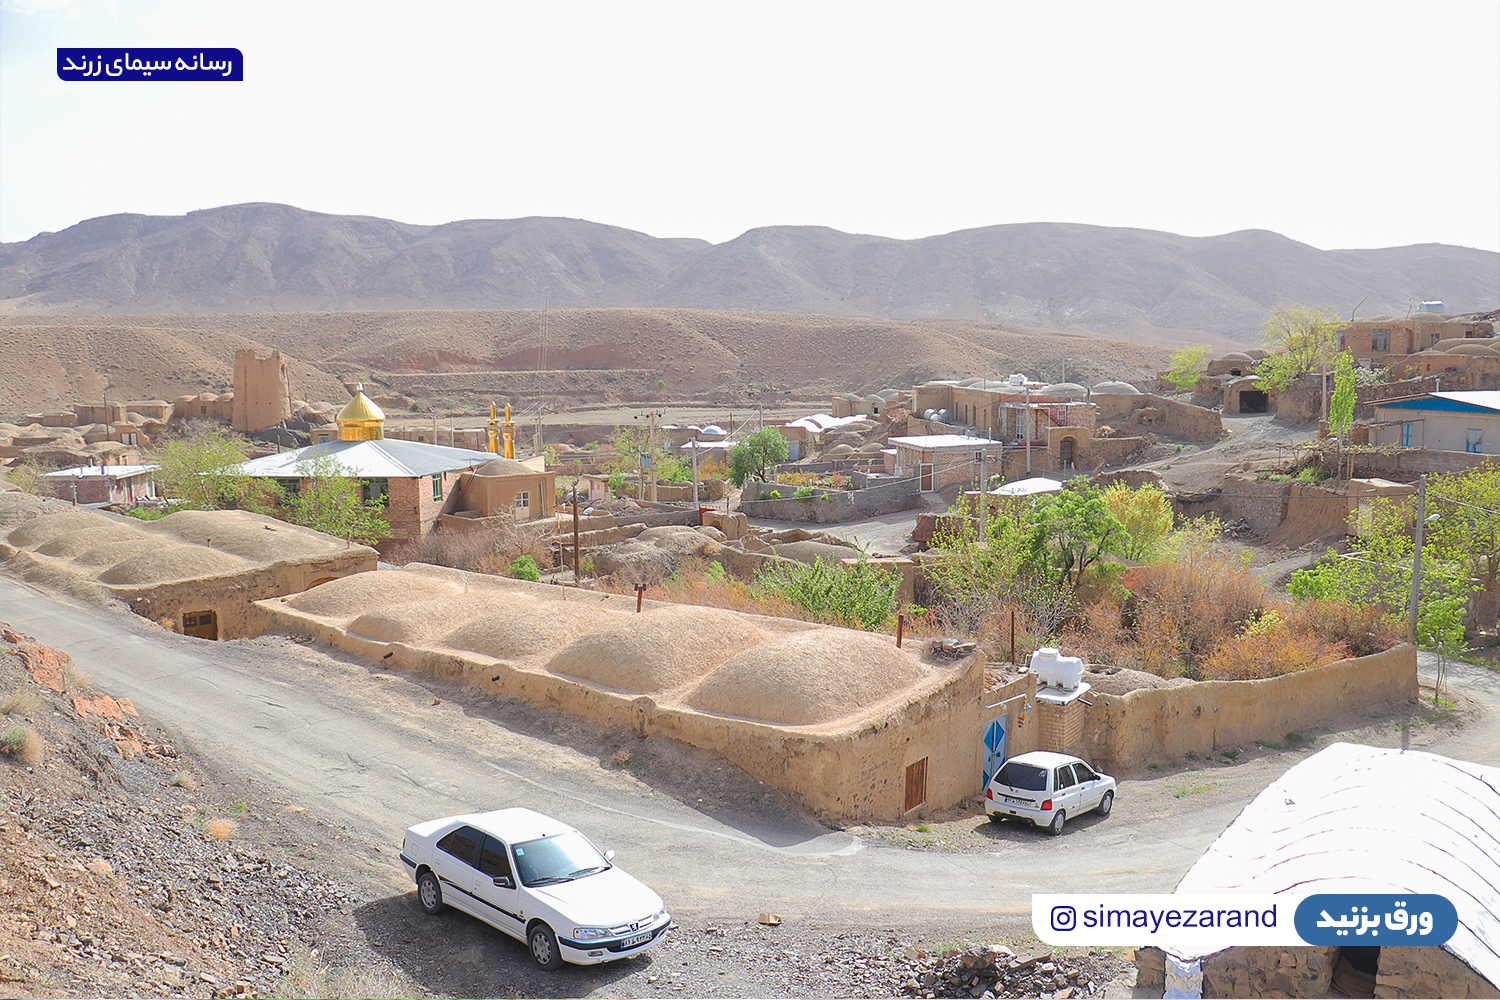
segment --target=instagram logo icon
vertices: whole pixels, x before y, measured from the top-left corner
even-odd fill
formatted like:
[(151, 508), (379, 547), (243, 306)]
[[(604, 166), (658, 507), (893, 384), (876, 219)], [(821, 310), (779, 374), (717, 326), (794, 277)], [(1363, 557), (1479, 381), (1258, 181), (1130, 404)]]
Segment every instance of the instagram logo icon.
[(1052, 930), (1060, 932), (1067, 932), (1075, 930), (1077, 926), (1077, 912), (1074, 906), (1067, 905), (1053, 906), (1050, 912), (1050, 922)]

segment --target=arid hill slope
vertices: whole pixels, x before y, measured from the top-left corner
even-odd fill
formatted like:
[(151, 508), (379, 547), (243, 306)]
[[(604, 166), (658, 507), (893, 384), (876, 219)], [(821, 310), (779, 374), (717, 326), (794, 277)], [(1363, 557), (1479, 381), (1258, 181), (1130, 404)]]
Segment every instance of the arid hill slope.
[[(997, 377), (1021, 370), (1050, 382), (1066, 374), (1087, 383), (1104, 379), (1148, 379), (1168, 361), (1166, 347), (968, 321), (892, 321), (803, 315), (651, 309), (554, 310), (546, 315), (532, 311), (417, 311), (82, 317), (11, 316), (0, 319), (1, 414), (14, 414), (99, 396), (108, 378), (111, 398), (170, 398), (183, 393), (230, 388), (235, 348), (279, 349), (291, 358), (292, 394), (310, 400), (347, 398), (339, 382), (455, 372), (434, 395), (486, 394), (527, 403), (539, 395), (561, 396), (560, 404), (614, 399), (719, 397), (727, 402), (793, 395), (804, 398), (914, 384), (932, 377)], [(560, 371), (607, 370), (582, 390), (569, 390)], [(635, 390), (607, 378), (608, 370), (633, 370)]]
[(282, 205), (246, 204), (203, 210), (180, 217), (112, 215), (0, 247), (0, 312), (40, 314), (226, 313), (382, 309), (510, 309), (652, 307), (760, 311), (891, 319), (968, 319), (1141, 338), (1156, 330), (1181, 343), (1208, 333), (1238, 339), (1253, 338), (1264, 315), (1279, 301), (1320, 304), (1345, 314), (1362, 301), (1361, 314), (1406, 313), (1413, 301), (1439, 297), (1456, 313), (1500, 307), (1500, 254), (1437, 244), (1390, 249), (1323, 251), (1262, 230), (1195, 239), (1155, 231), (1047, 223), (995, 226), (906, 241), (812, 227), (759, 228), (718, 246), (694, 239), (660, 239), (624, 229), (572, 219), (469, 220), (440, 226), (415, 226), (376, 218), (325, 215)]

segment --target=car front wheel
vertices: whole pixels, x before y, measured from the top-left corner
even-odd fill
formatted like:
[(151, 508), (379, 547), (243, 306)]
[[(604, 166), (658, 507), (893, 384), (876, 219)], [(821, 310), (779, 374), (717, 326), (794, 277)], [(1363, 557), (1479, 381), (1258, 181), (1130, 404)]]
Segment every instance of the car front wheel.
[(427, 914), (432, 915), (439, 913), (444, 909), (440, 884), (435, 874), (431, 871), (426, 871), (418, 878), (417, 889), (418, 899), (422, 908)]
[(1101, 817), (1107, 817), (1112, 810), (1113, 792), (1109, 790), (1102, 798), (1097, 808), (1097, 811)]
[(554, 970), (562, 966), (563, 962), (555, 934), (546, 924), (538, 923), (529, 933), (528, 940), (532, 956), (541, 969)]
[(1059, 809), (1055, 814), (1048, 828), (1051, 835), (1058, 836), (1063, 832), (1066, 820), (1066, 815), (1064, 811)]

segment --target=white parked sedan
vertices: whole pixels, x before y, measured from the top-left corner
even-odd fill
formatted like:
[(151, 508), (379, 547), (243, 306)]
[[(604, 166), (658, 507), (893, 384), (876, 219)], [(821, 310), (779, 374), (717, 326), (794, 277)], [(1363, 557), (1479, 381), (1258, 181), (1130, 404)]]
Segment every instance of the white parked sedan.
[(1061, 834), (1067, 819), (1095, 809), (1103, 816), (1110, 815), (1117, 785), (1114, 778), (1097, 773), (1085, 762), (1076, 757), (1044, 751), (1033, 751), (1007, 760), (996, 773), (986, 790), (986, 812), (990, 821), (996, 823), (1006, 819), (1022, 820), (1037, 826), (1046, 826), (1053, 835)]
[(614, 852), (601, 853), (584, 835), (572, 827), (528, 809), (512, 808), (422, 822), (407, 829), (400, 856), (416, 883), (419, 903), (428, 914), (438, 913), (447, 905), (472, 915), (527, 944), (536, 963), (545, 969), (556, 969), (564, 963), (595, 964), (638, 955), (661, 941), (671, 920), (658, 894), (611, 863)]

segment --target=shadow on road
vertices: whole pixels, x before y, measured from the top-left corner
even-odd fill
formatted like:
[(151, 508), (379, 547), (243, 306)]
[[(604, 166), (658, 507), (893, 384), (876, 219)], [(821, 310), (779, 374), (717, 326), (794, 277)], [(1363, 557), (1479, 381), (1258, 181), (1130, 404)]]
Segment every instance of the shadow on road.
[(353, 916), (370, 945), (433, 996), (516, 996), (556, 998), (586, 996), (610, 986), (650, 965), (650, 953), (636, 958), (592, 966), (566, 965), (550, 973), (535, 966), (526, 945), (470, 916), (451, 909), (431, 917), (419, 908), (413, 893), (376, 899), (358, 908)]

